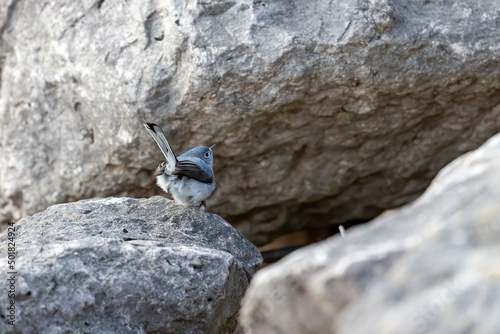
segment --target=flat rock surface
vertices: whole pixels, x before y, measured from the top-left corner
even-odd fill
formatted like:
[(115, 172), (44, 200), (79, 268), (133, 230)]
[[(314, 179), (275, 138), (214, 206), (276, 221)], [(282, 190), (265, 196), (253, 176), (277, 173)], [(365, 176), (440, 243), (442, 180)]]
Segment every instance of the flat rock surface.
[[(252, 276), (260, 266), (262, 260), (258, 249), (220, 217), (197, 207), (184, 208), (163, 197), (155, 197), (148, 199), (115, 198), (94, 199), (52, 206), (45, 211), (23, 219), (16, 223), (16, 301), (17, 316), (15, 329), (20, 333), (231, 333), (235, 326), (239, 304)], [(0, 253), (3, 258), (7, 257), (7, 237), (4, 233), (0, 238), (1, 244)], [(4, 320), (0, 324), (2, 334), (12, 328)], [(1, 305), (8, 305), (7, 293), (0, 296)], [(7, 272), (7, 264), (4, 260), (0, 265), (3, 272)], [(5, 310), (0, 314), (5, 319)]]
[(339, 334), (358, 333), (411, 334), (500, 333), (500, 268), (498, 262), (500, 252), (500, 135), (496, 135), (478, 150), (460, 157), (441, 171), (423, 196), (413, 203), (393, 212), (389, 212), (366, 225), (348, 230), (345, 238), (336, 237), (293, 253), (276, 264), (263, 269), (253, 279), (242, 306), (240, 322), (245, 333), (332, 333)]
[(476, 148), (500, 129), (500, 45), (498, 0), (467, 1), (463, 0), (427, 1), (388, 0), (186, 1), (9, 0), (0, 3), (0, 72), (0, 220), (9, 222), (45, 209), (48, 205), (86, 198), (116, 196), (148, 197), (161, 192), (150, 174), (164, 158), (141, 122), (155, 122), (163, 127), (175, 153), (180, 154), (195, 146), (221, 143), (214, 152), (217, 189), (208, 204), (211, 211), (221, 215), (255, 243), (265, 243), (286, 232), (370, 219), (387, 209), (400, 206), (419, 196), (442, 167), (463, 153)]

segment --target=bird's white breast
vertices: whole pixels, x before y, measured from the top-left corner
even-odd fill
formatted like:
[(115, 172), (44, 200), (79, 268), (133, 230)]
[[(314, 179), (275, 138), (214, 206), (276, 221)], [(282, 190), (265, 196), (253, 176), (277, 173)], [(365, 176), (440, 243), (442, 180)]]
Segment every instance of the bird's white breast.
[(211, 183), (203, 183), (185, 176), (179, 178), (165, 173), (157, 177), (157, 184), (164, 190), (170, 193), (176, 202), (186, 205), (192, 205), (199, 204), (210, 196), (215, 189), (215, 181)]

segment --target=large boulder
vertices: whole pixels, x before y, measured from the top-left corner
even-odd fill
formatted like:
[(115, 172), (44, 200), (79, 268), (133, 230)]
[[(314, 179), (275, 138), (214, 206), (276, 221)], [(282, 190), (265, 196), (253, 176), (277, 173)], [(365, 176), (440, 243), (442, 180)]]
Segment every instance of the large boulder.
[(8, 0), (0, 5), (2, 77), (0, 107), (0, 210), (3, 220), (15, 219), (45, 209), (48, 205), (85, 198), (132, 195), (136, 198), (161, 193), (150, 174), (163, 157), (140, 123), (151, 120), (163, 126), (177, 154), (195, 146), (222, 142), (215, 152), (216, 192), (208, 203), (211, 210), (227, 219), (255, 243), (263, 243), (282, 233), (372, 218), (387, 208), (397, 207), (419, 196), (442, 166), (466, 151), (474, 149), (500, 129), (500, 37), (498, 0), (462, 1), (353, 0), (269, 1), (244, 0), (140, 1)]
[(500, 134), (478, 150), (459, 158), (442, 170), (423, 196), (413, 203), (379, 218), (364, 226), (347, 230), (346, 238), (337, 237), (295, 252), (280, 262), (262, 270), (253, 279), (243, 303), (240, 317), (245, 334), (265, 333), (333, 333), (337, 334), (356, 333), (412, 334), (500, 333), (500, 246)]
[[(154, 197), (149, 199), (114, 198), (96, 199), (51, 206), (45, 211), (23, 219), (15, 224), (15, 245), (17, 252), (15, 267), (16, 320), (14, 328), (8, 324), (10, 312), (6, 307), (9, 303), (6, 292), (0, 295), (1, 312), (0, 332), (5, 333), (15, 330), (22, 333), (232, 333), (236, 325), (236, 316), (242, 298), (252, 276), (260, 266), (262, 260), (258, 249), (220, 217), (197, 207), (184, 208), (163, 197)], [(7, 258), (7, 233), (0, 236), (2, 260)], [(2, 272), (12, 271), (5, 260), (0, 262)]]

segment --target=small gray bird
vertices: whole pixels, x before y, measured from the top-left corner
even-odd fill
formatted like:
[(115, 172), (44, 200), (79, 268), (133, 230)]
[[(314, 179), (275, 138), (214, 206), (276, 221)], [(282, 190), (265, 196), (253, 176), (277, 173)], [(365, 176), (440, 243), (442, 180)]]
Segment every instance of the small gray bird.
[(175, 201), (184, 205), (191, 205), (204, 204), (204, 200), (212, 194), (215, 189), (214, 173), (212, 168), (213, 164), (213, 155), (212, 150), (217, 144), (210, 147), (200, 146), (194, 148), (177, 157), (175, 156), (161, 128), (157, 125), (153, 123), (145, 123), (144, 125), (147, 130), (155, 140), (167, 160), (159, 165), (154, 174), (157, 179), (157, 184), (165, 191), (171, 194)]

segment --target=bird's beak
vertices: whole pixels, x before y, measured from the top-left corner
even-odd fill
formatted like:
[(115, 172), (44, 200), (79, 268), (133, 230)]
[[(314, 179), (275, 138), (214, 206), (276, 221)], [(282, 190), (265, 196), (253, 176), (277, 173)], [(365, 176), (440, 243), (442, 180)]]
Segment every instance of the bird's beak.
[(216, 143), (209, 148), (211, 150), (216, 146), (219, 144), (217, 143)]

